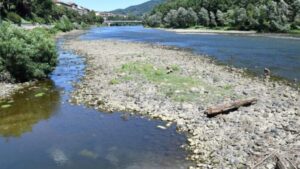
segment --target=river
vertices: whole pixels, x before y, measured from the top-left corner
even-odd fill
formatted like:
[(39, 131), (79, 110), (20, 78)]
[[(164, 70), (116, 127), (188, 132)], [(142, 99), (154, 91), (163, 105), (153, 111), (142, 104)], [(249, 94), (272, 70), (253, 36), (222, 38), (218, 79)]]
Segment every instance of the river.
[(165, 125), (164, 121), (152, 120), (138, 116), (132, 116), (122, 113), (115, 113), (111, 114), (99, 112), (95, 110), (80, 106), (71, 105), (68, 101), (73, 90), (73, 84), (79, 81), (84, 74), (84, 59), (70, 52), (64, 50), (61, 48), (64, 39), (60, 39), (57, 43), (59, 54), (59, 64), (50, 77), (50, 81), (44, 81), (18, 92), (11, 98), (0, 102), (0, 107), (3, 105), (9, 105), (12, 107), (0, 108), (0, 168), (3, 169), (115, 169), (153, 169), (157, 168), (172, 169), (185, 169), (191, 163), (186, 161), (187, 153), (180, 146), (185, 144), (186, 139), (183, 135), (176, 133), (176, 127), (172, 126), (166, 130), (158, 129), (158, 125)]
[(107, 39), (116, 39), (129, 41), (146, 42), (161, 44), (166, 45), (170, 45), (183, 48), (187, 48), (193, 50), (195, 53), (208, 55), (224, 64), (232, 65), (236, 67), (249, 69), (252, 72), (258, 75), (262, 75), (264, 68), (268, 68), (272, 71), (273, 75), (293, 81), (295, 79), (300, 79), (300, 38), (283, 37), (277, 36), (272, 37), (268, 36), (244, 35), (206, 34), (181, 34), (155, 29), (145, 28), (141, 26), (125, 26), (123, 27), (110, 27), (94, 28), (89, 31), (90, 32), (81, 38), (84, 39), (90, 40)]
[[(186, 139), (183, 135), (176, 133), (175, 125), (165, 130), (158, 129), (157, 125), (165, 125), (163, 121), (149, 119), (138, 116), (130, 116), (123, 113), (114, 113), (110, 114), (101, 112), (82, 106), (78, 106), (67, 103), (73, 90), (73, 84), (79, 81), (84, 75), (85, 64), (83, 58), (61, 48), (65, 39), (60, 39), (57, 43), (59, 54), (59, 64), (50, 77), (50, 81), (44, 81), (18, 92), (11, 98), (0, 102), (0, 128), (0, 169), (7, 169), (94, 169), (98, 168), (105, 169), (152, 169), (156, 168), (177, 169), (185, 168), (191, 163), (186, 160), (187, 154), (180, 146), (185, 143)], [(128, 41), (147, 42), (192, 49), (196, 53), (209, 55), (215, 58), (220, 62), (238, 67), (245, 67), (258, 74), (266, 67), (270, 68), (275, 75), (291, 80), (295, 78), (300, 79), (300, 40), (259, 36), (200, 34), (193, 35), (185, 34), (178, 34), (155, 29), (147, 29), (140, 26), (132, 26), (130, 27), (109, 27), (93, 28), (79, 38), (87, 40), (116, 39)]]

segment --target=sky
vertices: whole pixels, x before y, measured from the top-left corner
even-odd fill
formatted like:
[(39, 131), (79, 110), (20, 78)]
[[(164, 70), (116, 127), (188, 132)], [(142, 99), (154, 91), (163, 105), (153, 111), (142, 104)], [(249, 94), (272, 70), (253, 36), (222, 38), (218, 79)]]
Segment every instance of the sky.
[(137, 5), (145, 2), (149, 0), (63, 0), (66, 2), (74, 2), (84, 7), (98, 11), (109, 11), (121, 8), (125, 8), (133, 5)]

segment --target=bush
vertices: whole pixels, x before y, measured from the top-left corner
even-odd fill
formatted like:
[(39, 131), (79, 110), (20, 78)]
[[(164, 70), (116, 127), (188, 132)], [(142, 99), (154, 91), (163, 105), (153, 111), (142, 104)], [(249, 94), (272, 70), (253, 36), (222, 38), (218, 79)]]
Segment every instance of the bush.
[(208, 9), (207, 11), (205, 8), (201, 8), (201, 9), (199, 13), (199, 22), (201, 25), (208, 26), (210, 21)]
[(150, 16), (145, 19), (145, 23), (143, 23), (151, 27), (157, 27), (161, 26), (162, 22), (162, 15), (161, 13), (157, 13), (155, 14)]
[(57, 60), (57, 56), (55, 42), (47, 31), (42, 29), (36, 29), (29, 31), (17, 28), (7, 23), (5, 23), (0, 26), (0, 74), (8, 73), (11, 77), (10, 81), (14, 81), (21, 82), (38, 79), (43, 79), (47, 77), (49, 73), (51, 73), (56, 65)]
[(55, 27), (56, 29), (64, 32), (70, 31), (74, 29), (75, 28), (74, 24), (70, 21), (68, 17), (64, 16), (63, 17), (62, 16), (58, 22), (56, 22)]
[(8, 14), (7, 12), (7, 19), (12, 22), (16, 24), (21, 25), (22, 21), (22, 18), (17, 14), (13, 12), (9, 12)]
[(187, 10), (184, 8), (182, 7), (177, 10), (178, 14), (177, 17), (177, 21), (179, 25), (179, 27), (184, 28), (185, 28), (196, 25), (196, 24), (198, 21), (198, 17), (197, 15), (192, 8), (190, 8)]
[(170, 27), (177, 28), (179, 26), (177, 21), (178, 15), (178, 14), (177, 10), (170, 10), (164, 18), (164, 22), (166, 26), (166, 27)]

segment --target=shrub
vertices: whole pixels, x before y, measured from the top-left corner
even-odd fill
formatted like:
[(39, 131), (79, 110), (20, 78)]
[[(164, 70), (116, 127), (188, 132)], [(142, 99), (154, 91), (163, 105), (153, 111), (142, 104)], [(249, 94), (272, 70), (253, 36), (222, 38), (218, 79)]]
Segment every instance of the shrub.
[(20, 25), (22, 21), (22, 18), (17, 14), (13, 12), (9, 12), (8, 14), (7, 12), (7, 19), (16, 24)]
[(18, 82), (22, 82), (31, 80), (40, 79), (46, 78), (49, 73), (51, 73), (56, 65), (57, 59), (56, 47), (54, 41), (46, 30), (40, 29), (36, 29), (29, 31), (17, 28), (7, 23), (5, 23), (0, 26), (0, 74), (9, 73), (11, 76), (11, 81), (15, 80)]
[(182, 7), (178, 9), (177, 21), (179, 25), (179, 27), (184, 28), (191, 26), (194, 26), (198, 21), (198, 17), (197, 15), (192, 8), (190, 8), (187, 10), (184, 8)]
[(204, 26), (208, 26), (210, 21), (208, 9), (207, 11), (205, 8), (201, 8), (200, 12), (199, 13), (199, 23)]
[(146, 22), (145, 24), (151, 27), (159, 27), (162, 23), (162, 14), (159, 12), (155, 14), (148, 17), (147, 18), (145, 21)]
[(74, 29), (75, 28), (74, 24), (70, 21), (68, 17), (64, 16), (62, 17), (61, 17), (59, 21), (56, 22), (55, 27), (57, 29), (64, 32), (70, 31)]
[(164, 22), (167, 27), (175, 27), (175, 28), (179, 26), (177, 20), (178, 14), (177, 10), (170, 10), (164, 18)]

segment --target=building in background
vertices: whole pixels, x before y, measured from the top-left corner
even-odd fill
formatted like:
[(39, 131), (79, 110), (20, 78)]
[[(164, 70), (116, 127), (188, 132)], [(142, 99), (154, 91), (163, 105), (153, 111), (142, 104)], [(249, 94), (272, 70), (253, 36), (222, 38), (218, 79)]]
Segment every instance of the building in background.
[(59, 6), (63, 6), (68, 8), (71, 9), (76, 10), (79, 14), (83, 15), (88, 13), (89, 11), (90, 13), (90, 10), (81, 6), (80, 6), (77, 4), (73, 2), (66, 2), (58, 0), (53, 0), (54, 3)]

